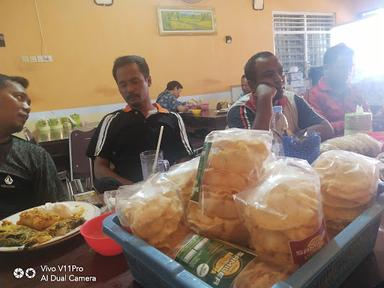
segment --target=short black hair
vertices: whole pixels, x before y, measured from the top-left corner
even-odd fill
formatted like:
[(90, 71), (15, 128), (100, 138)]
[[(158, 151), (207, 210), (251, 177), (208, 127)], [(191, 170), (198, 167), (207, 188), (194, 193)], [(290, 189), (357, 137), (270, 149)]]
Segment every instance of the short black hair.
[(179, 82), (175, 80), (168, 82), (166, 88), (166, 90), (172, 90), (176, 88), (178, 89), (182, 89), (183, 87), (180, 82)]
[(25, 78), (20, 76), (9, 76), (4, 74), (0, 74), (0, 88), (3, 88), (7, 86), (7, 81), (15, 82), (19, 84), (24, 88), (27, 89), (29, 85), (29, 81)]
[(354, 51), (350, 48), (344, 43), (340, 43), (332, 47), (328, 48), (323, 57), (323, 61), (324, 65), (327, 65), (335, 63), (340, 55), (347, 55), (348, 58), (349, 56), (351, 60), (353, 59)]
[(117, 81), (116, 77), (117, 71), (120, 68), (128, 64), (137, 64), (141, 73), (142, 73), (145, 79), (148, 79), (150, 73), (149, 68), (149, 67), (146, 61), (143, 57), (135, 55), (128, 55), (126, 56), (122, 56), (116, 59), (113, 66), (112, 73), (115, 80), (116, 81)]
[(244, 68), (245, 76), (247, 80), (251, 83), (254, 83), (258, 80), (256, 79), (255, 78), (256, 72), (255, 61), (261, 58), (268, 58), (276, 55), (268, 51), (262, 51), (252, 56), (247, 62)]
[(323, 67), (321, 66), (315, 66), (310, 68), (308, 73), (308, 77), (311, 81), (311, 85), (313, 86), (317, 85), (317, 84), (323, 75)]

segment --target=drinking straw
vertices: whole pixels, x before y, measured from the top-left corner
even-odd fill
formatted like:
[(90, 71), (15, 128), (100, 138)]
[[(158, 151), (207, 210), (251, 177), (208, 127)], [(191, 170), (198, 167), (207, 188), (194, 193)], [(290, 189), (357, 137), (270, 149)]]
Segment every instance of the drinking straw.
[(155, 157), (152, 169), (152, 173), (155, 173), (156, 171), (157, 164), (158, 160), (159, 150), (160, 152), (160, 146), (162, 138), (164, 126), (161, 126), (158, 140), (157, 145), (155, 156)]

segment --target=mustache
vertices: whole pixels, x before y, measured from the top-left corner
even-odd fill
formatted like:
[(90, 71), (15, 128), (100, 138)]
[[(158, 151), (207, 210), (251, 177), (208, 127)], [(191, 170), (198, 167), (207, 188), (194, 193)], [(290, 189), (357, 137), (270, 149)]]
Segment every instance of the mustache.
[(124, 97), (127, 101), (128, 100), (136, 98), (138, 98), (141, 96), (135, 93), (126, 93), (125, 95), (124, 93)]

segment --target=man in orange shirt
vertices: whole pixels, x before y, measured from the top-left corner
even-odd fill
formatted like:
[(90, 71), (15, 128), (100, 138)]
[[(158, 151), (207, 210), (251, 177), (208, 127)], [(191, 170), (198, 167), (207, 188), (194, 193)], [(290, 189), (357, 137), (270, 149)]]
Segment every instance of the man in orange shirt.
[(353, 50), (348, 47), (343, 43), (342, 43), (328, 49), (324, 55), (323, 63), (324, 75), (317, 84), (309, 92), (306, 96), (306, 100), (315, 110), (329, 121), (334, 129), (336, 136), (344, 134), (344, 119), (345, 113), (356, 111), (356, 106), (359, 105), (363, 107), (365, 111), (370, 110), (362, 98), (350, 87), (350, 79), (353, 67)]

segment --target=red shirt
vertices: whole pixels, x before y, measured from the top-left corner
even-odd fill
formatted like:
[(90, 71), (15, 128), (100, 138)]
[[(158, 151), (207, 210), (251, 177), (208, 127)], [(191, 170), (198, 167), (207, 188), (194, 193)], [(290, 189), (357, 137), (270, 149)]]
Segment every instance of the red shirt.
[(344, 135), (344, 119), (345, 113), (354, 112), (356, 111), (356, 105), (359, 105), (363, 107), (364, 111), (370, 111), (367, 105), (361, 96), (357, 94), (355, 90), (348, 87), (342, 95), (335, 97), (335, 93), (329, 85), (321, 78), (317, 85), (313, 87), (305, 97), (307, 101), (313, 108), (317, 112), (329, 121), (334, 129), (336, 135)]

